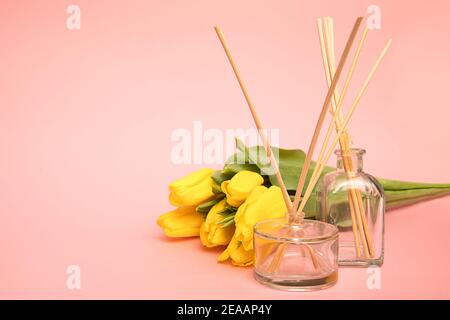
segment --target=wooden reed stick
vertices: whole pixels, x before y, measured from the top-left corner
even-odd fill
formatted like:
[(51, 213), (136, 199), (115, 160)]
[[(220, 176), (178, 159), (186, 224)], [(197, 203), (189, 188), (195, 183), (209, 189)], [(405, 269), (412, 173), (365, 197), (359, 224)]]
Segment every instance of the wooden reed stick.
[[(342, 126), (338, 131), (336, 136), (329, 151), (326, 156), (322, 161), (317, 163), (315, 173), (311, 178), (308, 186), (304, 196), (300, 205), (299, 211), (302, 211), (311, 194), (312, 190), (317, 182), (337, 143), (342, 136), (345, 131), (349, 121), (369, 83), (371, 79), (379, 64), (383, 58), (390, 46), (392, 40), (389, 40), (372, 69), (363, 85), (355, 99), (345, 120), (343, 121)], [(276, 251), (270, 267), (274, 270), (278, 269), (280, 265), (282, 256), (283, 256), (286, 249), (286, 245), (280, 245)], [(350, 202), (351, 206), (352, 206), (356, 203)], [(338, 99), (341, 100), (338, 105), (342, 103), (342, 99)], [(359, 229), (363, 230), (364, 226)], [(352, 211), (355, 212), (356, 208)], [(366, 248), (367, 251), (367, 245)]]
[[(367, 35), (368, 29), (369, 28), (365, 27), (362, 34), (360, 41), (356, 50), (355, 55), (350, 66), (348, 73), (348, 75), (344, 83), (344, 85), (340, 96), (338, 102), (339, 100), (338, 104), (343, 102), (345, 98), (348, 91), (349, 85), (353, 75), (354, 71), (359, 60), (360, 53), (364, 43)], [(332, 77), (335, 72), (334, 71), (333, 63), (332, 62), (330, 72), (331, 72)], [(331, 50), (332, 52), (335, 50)]]
[(314, 188), (323, 170), (339, 140), (340, 137), (343, 133), (347, 127), (348, 123), (356, 108), (359, 104), (354, 104), (350, 110), (349, 113), (345, 119), (343, 124), (341, 128), (338, 132), (331, 145), (324, 159), (316, 164), (317, 168), (315, 175), (313, 175), (308, 185), (304, 196), (300, 204), (299, 211), (302, 211)]
[(271, 147), (265, 134), (264, 127), (260, 119), (257, 114), (253, 104), (251, 100), (244, 82), (236, 65), (229, 49), (223, 33), (219, 27), (215, 25), (215, 30), (218, 37), (222, 45), (227, 57), (236, 77), (246, 101), (263, 144), (268, 158), (270, 162), (272, 169), (275, 173), (278, 184), (281, 189), (286, 207), (289, 213), (292, 212), (292, 203), (283, 180), (276, 160), (271, 149)]
[[(327, 17), (323, 20), (319, 18), (317, 21), (323, 61), (328, 87), (331, 83), (331, 79), (334, 73), (334, 40), (333, 23), (332, 18)], [(337, 131), (341, 128), (343, 119), (341, 112), (341, 107), (346, 95), (354, 71), (358, 62), (360, 53), (368, 31), (367, 27), (365, 27), (351, 64), (346, 78), (341, 97), (336, 89), (330, 110), (333, 115), (336, 122), (335, 126)], [(350, 208), (353, 235), (355, 243), (355, 249), (357, 257), (361, 256), (360, 243), (360, 236), (361, 238), (365, 235), (359, 233), (356, 215), (360, 213), (357, 199), (354, 196), (355, 192), (349, 190), (348, 193)], [(349, 136), (347, 132), (344, 132), (339, 139), (340, 147), (343, 152), (348, 152), (349, 146)], [(348, 173), (353, 171), (352, 159), (344, 156), (343, 161), (345, 171)], [(322, 159), (325, 148), (322, 148), (318, 158), (318, 162)], [(328, 130), (325, 141), (329, 138), (332, 130)], [(361, 197), (361, 193), (357, 190), (355, 195)], [(366, 242), (365, 236), (361, 241)], [(323, 146), (326, 146), (327, 142), (324, 142)], [(340, 113), (337, 117), (335, 113)]]
[[(365, 209), (361, 193), (356, 187), (349, 190), (349, 201), (353, 204), (350, 208), (350, 211), (354, 210), (360, 234), (359, 235), (363, 244), (366, 257), (373, 257), (375, 254), (375, 250), (372, 239), (371, 231), (368, 227)], [(352, 160), (348, 155), (349, 151), (349, 138), (348, 134), (344, 134), (340, 139), (340, 143), (342, 152), (343, 164), (345, 172), (349, 175), (350, 182), (352, 183), (350, 175), (354, 170)], [(344, 86), (343, 96), (345, 94), (348, 87), (348, 82)], [(362, 39), (363, 42), (367, 32), (367, 28), (365, 28)], [(359, 244), (355, 241), (355, 245), (358, 256)], [(334, 68), (333, 63), (330, 63), (331, 72), (332, 74)], [(333, 47), (329, 46), (328, 50), (333, 51)], [(361, 43), (357, 50), (357, 52), (361, 50)], [(352, 63), (351, 70), (355, 67)], [(332, 53), (328, 55), (332, 58)]]
[[(317, 141), (319, 137), (322, 125), (331, 99), (341, 74), (343, 68), (353, 43), (363, 19), (363, 17), (358, 17), (355, 22), (352, 30), (347, 42), (336, 71), (322, 107), (308, 151), (299, 179), (293, 205), (294, 210), (296, 210), (300, 201), (301, 196), (306, 179), (308, 171)], [(303, 219), (303, 212), (301, 209), (297, 214), (290, 218), (290, 222), (296, 222), (297, 215), (300, 214), (300, 219)]]
[[(287, 243), (282, 243), (284, 244), (278, 245), (274, 253), (274, 258), (269, 265), (265, 271), (269, 273), (275, 273), (280, 268), (283, 257), (287, 247)], [(312, 264), (315, 270), (322, 268), (319, 260), (317, 257), (317, 251), (309, 245), (300, 245), (299, 249), (301, 253), (304, 257), (310, 256)]]
[[(327, 37), (327, 41), (325, 39), (324, 28), (326, 28), (325, 23), (326, 19), (318, 18), (317, 21), (317, 25), (324, 68), (328, 87), (331, 85), (331, 63), (328, 61), (334, 59), (334, 55), (328, 58), (329, 54), (326, 43), (327, 42), (331, 42), (332, 37)], [(333, 122), (337, 131), (341, 128), (342, 118), (341, 108), (343, 99), (342, 100), (339, 96), (338, 90), (336, 89), (333, 98), (330, 111), (333, 116)], [(355, 244), (356, 257), (361, 255), (360, 249), (359, 237), (354, 206), (350, 201), (350, 211), (351, 215), (353, 236)], [(321, 149), (317, 161), (321, 161), (325, 152), (325, 148), (331, 135), (332, 130), (332, 126), (329, 126)], [(353, 72), (354, 68), (350, 68), (349, 72), (347, 75), (345, 83), (350, 83), (348, 81), (351, 77), (350, 73)], [(359, 51), (358, 49), (350, 66), (355, 66), (355, 61), (359, 55)], [(342, 149), (343, 136), (340, 139)], [(360, 50), (361, 45), (361, 39), (358, 48)], [(328, 47), (334, 47), (333, 44), (329, 44)], [(314, 176), (316, 172), (314, 172), (312, 176)], [(316, 169), (318, 168), (317, 164), (315, 168)], [(332, 31), (330, 35), (333, 35)]]
[[(325, 38), (325, 31), (324, 33), (325, 24), (324, 20), (322, 18), (318, 18), (317, 21), (317, 25), (321, 47), (321, 51), (323, 63), (324, 66), (327, 83), (327, 87), (329, 88), (331, 84), (332, 80), (332, 78), (330, 74), (330, 63), (328, 60), (328, 55), (326, 43)], [(334, 93), (330, 110), (331, 113), (334, 114), (339, 98), (339, 90), (336, 88)]]
[[(363, 37), (361, 39), (356, 52), (352, 60), (352, 65), (349, 70), (346, 78), (343, 93), (337, 100), (333, 102), (334, 108), (330, 110), (333, 115), (333, 119), (336, 123), (336, 130), (338, 131), (341, 126), (341, 122), (339, 120), (343, 116), (335, 116), (335, 114), (341, 114), (342, 107), (344, 98), (347, 92), (351, 78), (352, 78), (355, 67), (358, 60), (362, 44), (365, 38), (365, 33), (363, 33)], [(321, 24), (321, 19), (318, 19), (318, 26), (321, 43), (323, 60), (324, 61), (325, 71), (329, 87), (331, 84), (331, 80), (332, 76), (328, 67), (328, 59), (327, 55), (325, 51), (325, 43), (323, 35), (323, 30)], [(325, 141), (328, 141), (330, 135), (332, 127), (330, 126), (325, 137)], [(323, 157), (324, 147), (319, 154), (318, 159), (320, 159)], [(335, 96), (338, 96), (338, 91), (339, 90), (335, 89)], [(325, 142), (322, 146), (326, 146)]]
[[(348, 190), (348, 194), (351, 214), (357, 219), (353, 221), (352, 227), (356, 229), (357, 233), (355, 235), (357, 240), (355, 244), (356, 253), (358, 257), (361, 256), (359, 240), (362, 242), (365, 256), (368, 258), (375, 256), (375, 249), (371, 240), (372, 238), (370, 229), (363, 229), (362, 222), (366, 215), (366, 211), (363, 205), (362, 196), (360, 191), (355, 187), (353, 187)], [(342, 154), (342, 160), (345, 173), (346, 172), (351, 185), (353, 185), (352, 175), (354, 171), (354, 167), (352, 158), (348, 156), (350, 151), (349, 135), (347, 131), (339, 140), (340, 147)], [(366, 27), (361, 38), (360, 44), (357, 49), (354, 63), (350, 67), (350, 72), (354, 71), (362, 46), (367, 34), (368, 28)], [(344, 99), (349, 85), (349, 81), (344, 84), (342, 95), (339, 100)], [(333, 75), (335, 67), (333, 59), (331, 57), (330, 70), (330, 74)], [(334, 56), (334, 46), (327, 47), (330, 57)], [(329, 37), (332, 37), (332, 28), (328, 29)], [(338, 128), (341, 124), (337, 124)]]
[(364, 82), (362, 87), (358, 93), (349, 110), (348, 114), (345, 119), (342, 127), (337, 134), (323, 161), (320, 163), (318, 163), (319, 168), (317, 171), (315, 176), (311, 178), (311, 179), (301, 203), (300, 204), (299, 211), (303, 210), (306, 203), (309, 197), (323, 170), (339, 140), (340, 135), (344, 132), (352, 115), (359, 104), (362, 96), (365, 92), (369, 83), (371, 80), (380, 63), (384, 57), (391, 44), (392, 40), (390, 39), (385, 46), (371, 70), (369, 74)]
[[(298, 202), (300, 201), (300, 197), (304, 185), (314, 149), (318, 139), (325, 115), (327, 111), (332, 97), (334, 97), (334, 91), (336, 88), (339, 77), (335, 76), (331, 83), (316, 126), (308, 152), (299, 180), (293, 205), (294, 211), (298, 206)], [(339, 75), (342, 70), (360, 26), (363, 19), (362, 17), (358, 17), (355, 23), (346, 45), (338, 66)], [(282, 258), (286, 249), (286, 245), (280, 245), (274, 254), (274, 257), (268, 269), (271, 272), (276, 271), (280, 266)], [(300, 223), (303, 218), (303, 212), (299, 210), (299, 213), (290, 216), (290, 223)], [(336, 121), (335, 117), (341, 113), (335, 112), (333, 115), (333, 119), (330, 124), (327, 141), (330, 137), (331, 130)], [(297, 222), (297, 216), (301, 218)]]
[[(313, 174), (310, 181), (308, 185), (304, 196), (300, 204), (299, 212), (302, 212), (306, 203), (310, 196), (314, 187), (318, 180), (325, 166), (331, 155), (331, 152), (329, 151), (324, 159), (317, 161)], [(268, 272), (274, 272), (279, 269), (281, 264), (281, 260), (283, 256), (286, 249), (286, 244), (281, 244), (277, 248), (272, 261), (268, 268)], [(339, 129), (330, 149), (332, 151), (333, 151), (337, 143), (342, 135), (346, 129), (350, 119), (354, 112), (358, 104), (353, 104), (341, 128)], [(330, 122), (328, 131), (334, 126), (337, 113), (334, 113), (333, 118)], [(322, 149), (326, 149), (329, 142), (329, 135), (322, 144)], [(341, 106), (340, 104), (338, 110)]]
[[(314, 180), (316, 180), (320, 177), (321, 171), (325, 166), (332, 152), (338, 141), (338, 137), (343, 131), (347, 125), (349, 120), (355, 109), (358, 105), (360, 101), (362, 96), (367, 88), (368, 85), (380, 63), (384, 57), (392, 42), (391, 38), (385, 46), (371, 70), (364, 83), (362, 87), (358, 93), (350, 109), (349, 113), (344, 121), (343, 126), (339, 131), (332, 145), (325, 158), (319, 166), (319, 168), (308, 186), (308, 190), (314, 187)], [(303, 196), (302, 202), (307, 202), (305, 201), (306, 193), (304, 198)], [(299, 207), (302, 208), (302, 205)]]

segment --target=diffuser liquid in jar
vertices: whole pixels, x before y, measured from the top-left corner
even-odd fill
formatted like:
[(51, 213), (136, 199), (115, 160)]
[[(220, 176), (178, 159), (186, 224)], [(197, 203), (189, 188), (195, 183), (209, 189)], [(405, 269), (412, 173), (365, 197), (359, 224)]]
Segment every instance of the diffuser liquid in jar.
[(254, 272), (256, 280), (264, 284), (277, 289), (297, 291), (306, 291), (326, 288), (336, 283), (338, 276), (337, 256), (338, 252), (338, 232), (335, 226), (321, 222), (310, 220), (304, 220), (300, 225), (289, 225), (285, 218), (268, 220), (258, 223), (255, 227), (254, 243), (255, 255), (255, 265)]

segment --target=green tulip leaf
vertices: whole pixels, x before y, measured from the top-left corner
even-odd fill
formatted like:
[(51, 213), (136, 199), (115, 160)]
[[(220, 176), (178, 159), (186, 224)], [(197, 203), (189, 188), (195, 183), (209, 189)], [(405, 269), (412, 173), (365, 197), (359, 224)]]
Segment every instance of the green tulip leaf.
[(224, 219), (223, 219), (216, 224), (221, 225), (222, 228), (225, 228), (229, 226), (234, 224), (234, 222), (235, 214), (230, 214), (226, 216), (225, 215)]
[(237, 172), (233, 173), (229, 171), (220, 170), (216, 170), (211, 176), (212, 180), (217, 184), (220, 186), (222, 183), (223, 182), (232, 178), (232, 176)]
[(200, 213), (208, 213), (212, 207), (222, 200), (225, 196), (225, 194), (222, 194), (211, 200), (201, 204), (196, 207), (196, 211)]
[[(388, 210), (409, 205), (443, 196), (450, 195), (450, 184), (443, 184), (401, 181), (378, 178), (376, 179), (385, 191), (386, 199), (386, 207)], [(270, 165), (266, 155), (265, 149), (261, 146), (247, 147), (241, 140), (236, 139), (237, 152), (228, 158), (226, 162), (223, 170), (228, 170), (233, 172), (234, 174), (241, 170), (249, 170), (258, 172), (267, 178), (270, 185), (278, 185), (275, 175), (271, 172)], [(294, 195), (297, 187), (299, 176), (305, 160), (305, 152), (297, 149), (286, 149), (271, 147), (272, 151), (277, 159), (281, 175), (290, 195)], [(314, 190), (306, 205), (304, 211), (307, 218), (314, 218), (318, 210), (316, 193)], [(305, 190), (316, 164), (313, 160), (309, 168), (306, 182), (302, 194)], [(321, 175), (322, 177), (326, 174), (336, 169), (326, 165)], [(349, 223), (341, 222), (343, 226)]]

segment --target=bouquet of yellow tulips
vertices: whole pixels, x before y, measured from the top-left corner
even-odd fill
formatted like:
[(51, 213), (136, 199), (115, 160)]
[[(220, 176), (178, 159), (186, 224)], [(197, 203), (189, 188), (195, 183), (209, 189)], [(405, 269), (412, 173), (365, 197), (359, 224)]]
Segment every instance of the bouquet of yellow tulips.
[(169, 201), (178, 208), (160, 216), (157, 223), (162, 227), (166, 235), (172, 237), (182, 237), (199, 236), (202, 243), (205, 247), (227, 246), (219, 257), (219, 261), (230, 259), (236, 265), (245, 266), (251, 264), (253, 260), (253, 225), (261, 219), (282, 217), (285, 213), (286, 209), (280, 189), (276, 186), (267, 187), (263, 185), (264, 179), (261, 175), (255, 172), (246, 170), (238, 171), (231, 179), (223, 181), (218, 187), (212, 176), (216, 172), (212, 169), (205, 168), (194, 172), (174, 182), (169, 185), (170, 194)]
[[(218, 258), (219, 262), (230, 260), (236, 266), (247, 266), (253, 264), (253, 226), (258, 222), (265, 219), (282, 217), (287, 211), (280, 188), (276, 184), (276, 178), (264, 172), (268, 162), (262, 145), (249, 148), (237, 139), (238, 152), (227, 160), (222, 170), (203, 168), (169, 184), (169, 202), (177, 208), (160, 216), (157, 222), (168, 237), (191, 237), (198, 236), (205, 247), (223, 246), (224, 250)], [(384, 188), (387, 200), (387, 210), (450, 194), (450, 184), (431, 184), (378, 179)], [(280, 171), (290, 193), (294, 194), (299, 173), (306, 155), (300, 150), (272, 149), (279, 155)], [(314, 218), (316, 211), (316, 200), (313, 195), (305, 208), (305, 213), (308, 218)], [(327, 167), (324, 174), (335, 169)]]

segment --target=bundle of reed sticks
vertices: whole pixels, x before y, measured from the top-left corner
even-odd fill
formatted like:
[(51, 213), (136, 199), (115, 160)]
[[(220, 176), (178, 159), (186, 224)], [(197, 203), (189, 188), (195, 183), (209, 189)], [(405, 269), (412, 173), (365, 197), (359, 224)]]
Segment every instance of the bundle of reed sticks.
[[(267, 139), (263, 125), (250, 98), (247, 88), (236, 65), (221, 29), (216, 26), (215, 30), (227, 56), (244, 96), (265, 149), (266, 153), (281, 189), (286, 206), (289, 225), (301, 224), (304, 218), (303, 210), (313, 190), (338, 142), (344, 155), (348, 155), (349, 147), (349, 136), (347, 130), (348, 124), (376, 70), (391, 44), (391, 39), (383, 49), (353, 101), (346, 116), (343, 116), (342, 107), (352, 76), (358, 61), (361, 49), (367, 34), (367, 27), (363, 31), (357, 48), (355, 52), (341, 92), (337, 89), (337, 85), (346, 62), (363, 21), (363, 17), (357, 17), (336, 69), (335, 65), (334, 52), (333, 22), (331, 18), (327, 17), (317, 21), (322, 52), (322, 56), (328, 85), (328, 89), (300, 175), (293, 203), (288, 194), (277, 163)], [(361, 255), (359, 247), (361, 241), (367, 258), (372, 257), (374, 253), (374, 249), (365, 214), (361, 194), (355, 189), (351, 189), (349, 193), (353, 230), (357, 255)], [(332, 116), (326, 133), (323, 140), (314, 170), (304, 193), (304, 189), (308, 171), (318, 141), (320, 136), (324, 121), (329, 111)], [(272, 263), (269, 267), (269, 271), (275, 272), (278, 268), (287, 245), (282, 243), (276, 250)], [(351, 158), (344, 156), (344, 168), (349, 175), (354, 170)], [(314, 251), (309, 248), (301, 250), (309, 253), (313, 262), (318, 260), (314, 258)], [(333, 131), (336, 131), (335, 136), (331, 140)]]
[[(355, 245), (356, 256), (361, 258), (361, 244), (363, 249), (365, 258), (370, 258), (374, 257), (375, 253), (371, 232), (369, 228), (361, 193), (357, 188), (349, 188), (348, 193), (349, 205), (352, 222), (352, 227)], [(317, 19), (317, 24), (322, 54), (323, 63), (328, 86), (331, 86), (332, 79), (334, 78), (336, 73), (334, 53), (334, 30), (333, 19), (329, 17)], [(334, 126), (338, 133), (343, 125), (342, 104), (346, 96), (349, 85), (359, 59), (362, 48), (368, 32), (368, 28), (366, 26), (363, 31), (357, 47), (341, 92), (335, 87), (329, 110), (333, 116)], [(350, 153), (350, 137), (347, 130), (343, 130), (341, 135), (338, 140), (343, 160), (343, 167), (352, 186), (352, 176), (355, 169)], [(392, 43), (389, 39), (374, 65), (356, 98), (353, 104), (358, 103), (376, 69)], [(315, 181), (314, 172), (311, 180)], [(323, 150), (318, 158), (321, 159)], [(300, 205), (300, 211), (304, 206)], [(328, 137), (328, 131), (326, 137)]]

